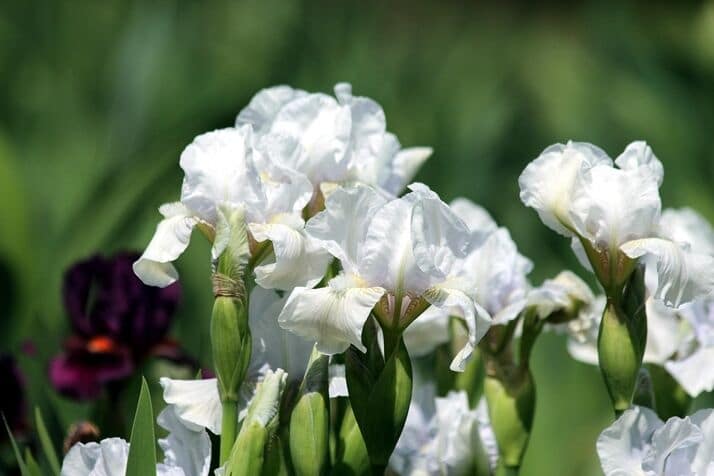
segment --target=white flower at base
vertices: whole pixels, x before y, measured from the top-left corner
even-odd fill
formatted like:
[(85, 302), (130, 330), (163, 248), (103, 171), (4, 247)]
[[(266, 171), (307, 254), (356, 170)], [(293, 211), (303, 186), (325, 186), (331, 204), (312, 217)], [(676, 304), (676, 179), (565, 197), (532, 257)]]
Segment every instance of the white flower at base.
[(251, 125), (259, 137), (277, 136), (290, 143), (289, 153), (282, 154), (278, 162), (280, 166), (302, 175), (311, 182), (315, 190), (319, 191), (322, 183), (335, 183), (358, 182), (377, 187), (393, 195), (399, 194), (412, 179), (421, 165), (433, 152), (428, 146), (402, 149), (397, 137), (386, 131), (386, 121), (383, 109), (372, 99), (352, 95), (351, 84), (340, 83), (335, 86), (335, 97), (320, 93), (310, 93), (285, 86), (278, 86), (262, 90), (253, 97), (249, 105), (237, 115), (236, 126)]
[[(417, 399), (411, 404), (403, 432), (390, 461), (390, 466), (397, 474), (408, 476), (448, 475), (455, 476), (473, 474), (475, 464), (480, 464), (495, 470), (498, 457), (498, 450), (493, 432), (488, 421), (488, 412), (483, 399), (475, 410), (469, 409), (466, 393), (462, 392), (449, 392), (446, 397), (427, 400), (430, 392), (424, 392), (424, 401)], [(475, 458), (486, 458), (487, 461), (475, 461)]]
[(307, 234), (341, 262), (343, 271), (329, 282), (327, 287), (319, 289), (296, 288), (291, 294), (279, 318), (282, 327), (306, 338), (316, 341), (318, 350), (327, 354), (341, 353), (351, 345), (365, 351), (361, 339), (362, 329), (373, 308), (383, 325), (389, 325), (394, 331), (401, 332), (430, 304), (463, 315), (469, 331), (469, 341), (452, 363), (452, 368), (460, 370), (489, 326), (490, 317), (473, 298), (474, 288), (465, 273), (463, 260), (468, 250), (468, 231), (465, 226), (436, 195), (424, 185), (412, 184), (410, 193), (399, 199), (390, 199), (370, 187), (362, 186), (337, 190), (328, 197), (325, 210), (311, 219), (306, 226)]
[(213, 241), (212, 259), (218, 259), (225, 245), (224, 227), (225, 217), (229, 211), (238, 208), (244, 210), (246, 222), (254, 241), (253, 254), (265, 251), (268, 240), (272, 245), (273, 262), (257, 261), (256, 280), (262, 287), (288, 289), (296, 285), (314, 286), (322, 278), (329, 256), (314, 246), (304, 237), (302, 211), (312, 197), (312, 186), (303, 177), (272, 166), (270, 154), (278, 153), (279, 147), (269, 143), (256, 148), (250, 125), (239, 128), (227, 128), (200, 135), (181, 153), (180, 164), (185, 173), (180, 202), (164, 205), (159, 209), (164, 217), (144, 253), (134, 265), (134, 271), (147, 285), (166, 286), (179, 279), (173, 263), (188, 246), (192, 230), (197, 227)]
[[(205, 476), (209, 475), (211, 456), (211, 441), (203, 429), (196, 430), (184, 426), (175, 415), (173, 406), (169, 405), (158, 416), (157, 423), (169, 433), (167, 437), (158, 440), (164, 455), (163, 463), (157, 463), (156, 476)], [(77, 443), (72, 447), (63, 460), (60, 476), (125, 476), (130, 443), (120, 438), (108, 438), (99, 442)]]
[(709, 409), (699, 411), (689, 417), (681, 418), (674, 417), (663, 423), (652, 410), (644, 407), (634, 407), (622, 414), (616, 422), (602, 432), (597, 441), (597, 450), (605, 476), (641, 475), (646, 476), (670, 476), (681, 475), (704, 476), (711, 475), (714, 469), (714, 412)]

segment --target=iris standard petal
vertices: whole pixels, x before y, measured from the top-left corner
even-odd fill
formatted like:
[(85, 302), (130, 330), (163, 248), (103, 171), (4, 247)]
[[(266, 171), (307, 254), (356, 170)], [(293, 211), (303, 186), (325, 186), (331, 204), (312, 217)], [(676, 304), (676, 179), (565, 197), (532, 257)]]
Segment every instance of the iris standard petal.
[(163, 399), (166, 403), (174, 406), (174, 411), (177, 418), (188, 428), (196, 431), (205, 428), (218, 435), (221, 429), (222, 408), (218, 388), (217, 379), (177, 380), (161, 377), (160, 383), (164, 391)]

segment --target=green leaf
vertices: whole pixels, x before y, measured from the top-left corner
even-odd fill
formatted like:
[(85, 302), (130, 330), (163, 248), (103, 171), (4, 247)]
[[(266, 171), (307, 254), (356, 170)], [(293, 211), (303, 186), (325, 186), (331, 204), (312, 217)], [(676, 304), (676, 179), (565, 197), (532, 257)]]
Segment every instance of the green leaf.
[(142, 384), (136, 410), (131, 434), (129, 451), (127, 465), (126, 476), (143, 476), (155, 474), (156, 470), (156, 453), (154, 429), (154, 420), (150, 393), (146, 380), (142, 378)]
[(10, 429), (4, 414), (3, 413), (2, 418), (14, 452), (22, 476), (31, 476), (28, 471), (27, 467), (20, 451)]
[(56, 453), (42, 417), (39, 407), (35, 407), (35, 413), (36, 429), (45, 456), (52, 470), (53, 474), (58, 475), (60, 474), (60, 465)]
[(27, 472), (29, 476), (43, 476), (42, 472), (40, 468), (29, 449), (30, 448), (25, 448), (25, 461)]
[(374, 365), (375, 355), (368, 355), (375, 350), (368, 347), (368, 354), (363, 354), (353, 347), (348, 350), (346, 356), (346, 375), (352, 408), (366, 445), (374, 474), (381, 474), (386, 468), (391, 455), (402, 431), (411, 400), (412, 386), (411, 362), (405, 345), (400, 336), (395, 350), (389, 357), (379, 373), (374, 372), (380, 365)]

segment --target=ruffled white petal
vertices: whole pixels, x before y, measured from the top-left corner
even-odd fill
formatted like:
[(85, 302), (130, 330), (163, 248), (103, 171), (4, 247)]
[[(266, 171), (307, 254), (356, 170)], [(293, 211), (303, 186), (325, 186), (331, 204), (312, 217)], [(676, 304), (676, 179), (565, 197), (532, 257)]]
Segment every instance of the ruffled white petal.
[(107, 438), (98, 443), (94, 442), (86, 443), (78, 443), (73, 446), (64, 458), (61, 469), (61, 476), (125, 476), (129, 447), (128, 443), (120, 438)]
[(163, 377), (159, 380), (164, 391), (163, 397), (167, 404), (173, 405), (176, 417), (189, 429), (196, 431), (206, 428), (215, 434), (219, 435), (221, 430), (222, 408), (218, 388), (217, 379), (187, 380), (176, 380)]
[(647, 330), (647, 340), (643, 362), (654, 363), (661, 365), (668, 361), (675, 354), (682, 343), (683, 337), (681, 329), (682, 326), (680, 320), (672, 309), (667, 307), (660, 301), (650, 298), (646, 302)]
[(652, 410), (642, 407), (635, 407), (626, 411), (609, 427), (602, 432), (597, 440), (597, 450), (605, 476), (628, 476), (645, 475), (642, 468), (643, 460), (650, 449), (650, 440), (655, 431), (664, 425)]
[(478, 246), (493, 232), (498, 228), (496, 223), (486, 209), (465, 198), (455, 198), (449, 205), (452, 211), (465, 223), (469, 230), (471, 235), (471, 246), (474, 247)]
[(654, 154), (650, 146), (644, 141), (634, 141), (627, 146), (623, 152), (615, 159), (615, 163), (620, 169), (627, 170), (633, 170), (643, 168), (646, 172), (651, 174), (658, 186), (662, 184), (664, 173), (662, 164)]
[(157, 423), (170, 433), (167, 437), (159, 440), (159, 444), (164, 454), (164, 463), (157, 466), (157, 475), (177, 474), (185, 476), (207, 476), (210, 470), (211, 456), (211, 440), (203, 429), (197, 431), (187, 428), (178, 417), (173, 406), (168, 406), (158, 416)]
[(608, 166), (595, 166), (579, 175), (573, 190), (570, 212), (572, 228), (581, 236), (591, 242), (596, 250), (613, 252), (621, 245), (631, 240), (653, 236), (656, 231), (661, 205), (657, 181), (651, 175), (638, 169), (628, 170), (621, 170)]
[(315, 342), (319, 351), (325, 354), (334, 354), (343, 352), (352, 344), (363, 352), (367, 351), (361, 341), (362, 328), (372, 309), (385, 292), (381, 287), (357, 287), (349, 277), (339, 276), (330, 281), (328, 287), (316, 289), (295, 288), (291, 294), (279, 317), (279, 322), (282, 327), (300, 336)]
[(688, 252), (672, 241), (654, 238), (631, 241), (621, 247), (622, 252), (634, 259), (646, 257), (646, 282), (656, 282), (656, 289), (650, 290), (655, 298), (664, 301), (667, 306), (678, 307), (694, 300), (699, 297), (711, 295), (714, 290), (714, 256)]
[(477, 344), (486, 333), (491, 324), (491, 318), (487, 311), (462, 291), (456, 289), (444, 287), (433, 287), (426, 291), (424, 298), (434, 306), (443, 310), (449, 314), (463, 317), (468, 329), (468, 340), (464, 346), (454, 358), (450, 366), (451, 370), (458, 371), (463, 371)]
[(143, 254), (133, 265), (134, 272), (146, 285), (165, 287), (178, 280), (178, 274), (172, 263), (179, 257), (188, 246), (193, 228), (198, 224), (199, 220), (184, 206), (180, 203), (163, 204), (159, 210), (165, 218), (159, 223), (154, 235)]
[(670, 419), (652, 434), (651, 443), (651, 448), (648, 455), (643, 459), (642, 468), (648, 474), (661, 474), (665, 476), (690, 474), (691, 459), (696, 451), (696, 447), (703, 438), (700, 429), (687, 418), (670, 418)]
[(255, 267), (256, 283), (265, 288), (273, 288), (287, 290), (297, 286), (314, 287), (322, 278), (331, 258), (328, 253), (321, 249), (306, 236), (302, 227), (296, 227), (281, 223), (263, 224), (252, 223), (248, 226), (255, 241), (262, 242), (268, 240), (272, 242), (275, 261)]
[(393, 158), (387, 178), (382, 180), (379, 184), (383, 189), (392, 194), (396, 195), (402, 192), (415, 176), (420, 168), (433, 153), (433, 149), (429, 147), (412, 147), (399, 150)]
[(691, 460), (691, 468), (694, 474), (710, 476), (714, 473), (714, 410), (708, 409), (700, 410), (690, 416), (690, 421), (700, 429), (702, 435), (702, 439), (699, 443), (698, 447), (694, 456)]
[(250, 123), (256, 132), (267, 132), (272, 124), (273, 120), (279, 111), (284, 105), (297, 98), (304, 97), (307, 93), (304, 91), (283, 85), (260, 90), (251, 100), (249, 104), (239, 113), (236, 119), (236, 126), (238, 127)]
[(557, 232), (566, 236), (573, 236), (573, 227), (570, 215), (570, 210), (575, 183), (577, 178), (588, 169), (599, 164), (611, 165), (611, 159), (600, 149), (590, 144), (569, 141), (566, 145), (560, 144), (553, 145), (544, 150), (538, 158), (529, 163), (519, 178), (520, 194), (521, 201), (527, 206), (534, 208), (545, 225)]

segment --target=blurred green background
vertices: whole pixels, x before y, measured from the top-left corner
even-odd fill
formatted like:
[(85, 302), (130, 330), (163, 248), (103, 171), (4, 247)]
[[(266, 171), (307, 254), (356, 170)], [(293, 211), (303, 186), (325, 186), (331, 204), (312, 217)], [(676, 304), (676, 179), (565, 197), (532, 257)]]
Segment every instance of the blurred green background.
[[(509, 228), (523, 253), (535, 261), (534, 284), (567, 267), (587, 276), (571, 254), (568, 242), (550, 231), (518, 199), (517, 175), (548, 144), (572, 139), (594, 142), (616, 156), (631, 139), (647, 139), (666, 167), (662, 195), (665, 206), (692, 206), (714, 221), (714, 150), (711, 137), (714, 124), (714, 2), (636, 3), (593, 1), (581, 4), (547, 3), (536, 8), (513, 2), (419, 1), (294, 1), (276, 0), (193, 2), (151, 1), (33, 1), (0, 4), (0, 231), (0, 347), (15, 352), (28, 337), (38, 345), (39, 357), (20, 361), (27, 372), (41, 375), (47, 358), (57, 352), (68, 329), (60, 298), (61, 275), (69, 264), (92, 253), (144, 248), (159, 218), (157, 206), (178, 197), (181, 174), (177, 160), (182, 149), (197, 133), (232, 124), (235, 116), (257, 90), (280, 82), (313, 91), (329, 92), (337, 81), (351, 81), (355, 94), (373, 97), (385, 108), (389, 127), (405, 145), (432, 145), (436, 152), (418, 176), (448, 200), (462, 194), (487, 207), (498, 221)], [(535, 364), (538, 398), (535, 428), (522, 475), (577, 475), (600, 474), (593, 442), (612, 416), (597, 368), (578, 364), (567, 356), (563, 338), (546, 334), (536, 346)], [(211, 300), (206, 244), (197, 238), (178, 264), (185, 293), (174, 335), (194, 354), (209, 363), (207, 325)], [(33, 399), (46, 398), (46, 383), (36, 378), (29, 384)]]

